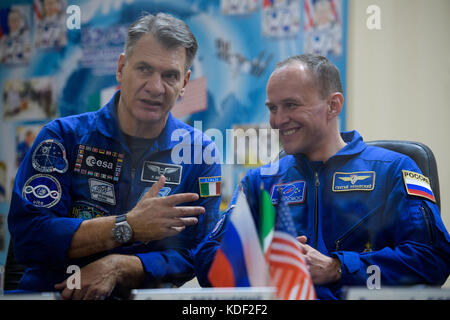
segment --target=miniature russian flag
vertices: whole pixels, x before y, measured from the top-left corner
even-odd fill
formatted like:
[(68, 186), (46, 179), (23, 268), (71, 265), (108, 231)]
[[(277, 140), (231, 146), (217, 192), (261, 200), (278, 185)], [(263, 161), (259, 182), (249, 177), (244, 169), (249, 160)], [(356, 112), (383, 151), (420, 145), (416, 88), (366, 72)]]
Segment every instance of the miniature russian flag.
[(406, 191), (408, 195), (411, 195), (423, 197), (431, 201), (436, 202), (434, 195), (431, 188), (429, 179), (423, 175), (412, 171), (402, 170)]
[(224, 234), (221, 244), (216, 253), (215, 257), (208, 274), (208, 278), (213, 287), (263, 287), (269, 285), (270, 277), (267, 264), (259, 241), (258, 232), (255, 225), (244, 193), (239, 191), (237, 200)]

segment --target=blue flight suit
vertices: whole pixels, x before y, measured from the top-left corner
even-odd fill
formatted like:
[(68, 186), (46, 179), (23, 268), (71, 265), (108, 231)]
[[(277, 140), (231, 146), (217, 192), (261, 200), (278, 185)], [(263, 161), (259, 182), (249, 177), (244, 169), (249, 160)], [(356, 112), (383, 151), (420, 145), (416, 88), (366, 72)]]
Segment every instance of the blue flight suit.
[[(250, 170), (241, 182), (257, 227), (259, 218), (259, 204), (261, 183), (270, 194), (275, 205), (280, 191), (287, 200), (298, 235), (305, 235), (308, 239), (307, 243), (322, 253), (339, 259), (342, 267), (342, 279), (337, 283), (315, 287), (319, 299), (342, 299), (342, 288), (346, 286), (366, 286), (368, 278), (373, 272), (367, 267), (374, 265), (380, 267), (381, 287), (419, 284), (442, 285), (450, 274), (450, 237), (442, 221), (438, 207), (434, 202), (419, 196), (407, 194), (403, 176), (404, 172), (420, 173), (419, 167), (408, 157), (379, 147), (367, 146), (357, 131), (341, 133), (346, 146), (325, 162), (311, 162), (303, 155), (287, 155), (279, 160), (278, 173), (271, 175), (263, 175), (260, 168)], [(223, 226), (208, 236), (198, 248), (195, 260), (196, 274), (202, 286), (208, 286), (207, 273), (222, 236), (227, 229)], [(229, 206), (234, 206), (237, 191)], [(229, 209), (223, 219), (224, 221), (231, 210)]]
[[(138, 242), (80, 259), (69, 259), (67, 255), (74, 234), (84, 219), (128, 213), (161, 175), (166, 175), (166, 183), (160, 192), (160, 196), (186, 192), (199, 193), (199, 177), (221, 177), (221, 164), (205, 164), (199, 156), (208, 145), (210, 150), (217, 150), (209, 137), (169, 115), (166, 125), (159, 137), (155, 138), (135, 168), (131, 168), (131, 153), (119, 126), (115, 109), (120, 95), (120, 91), (99, 111), (58, 119), (49, 123), (42, 129), (20, 167), (15, 180), (8, 221), (16, 259), (27, 267), (18, 289), (37, 291), (54, 291), (54, 285), (68, 278), (66, 271), (69, 265), (83, 266), (99, 258), (112, 253), (135, 255), (141, 260), (147, 276), (146, 288), (169, 282), (180, 285), (194, 276), (192, 251), (212, 229), (218, 221), (220, 196), (200, 197), (197, 201), (183, 205), (203, 206), (206, 212), (199, 216), (198, 224), (187, 227), (178, 235), (145, 244)], [(172, 163), (172, 152), (175, 147), (186, 152), (190, 159), (182, 163)]]

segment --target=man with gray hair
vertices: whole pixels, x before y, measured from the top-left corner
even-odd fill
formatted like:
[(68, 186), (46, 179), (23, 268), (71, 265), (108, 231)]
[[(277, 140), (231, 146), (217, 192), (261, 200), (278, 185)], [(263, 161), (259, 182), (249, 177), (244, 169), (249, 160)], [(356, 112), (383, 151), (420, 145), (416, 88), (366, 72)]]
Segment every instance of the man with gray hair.
[[(22, 163), (16, 177), (8, 223), (17, 260), (28, 266), (18, 288), (30, 291), (60, 291), (63, 299), (102, 299), (132, 288), (161, 286), (169, 283), (178, 286), (193, 277), (192, 257), (191, 252), (216, 224), (219, 210), (221, 169), (219, 164), (209, 165), (191, 162), (174, 163), (170, 152), (179, 142), (173, 140), (172, 132), (181, 128), (185, 132), (194, 151), (194, 141), (201, 150), (215, 148), (212, 141), (200, 132), (176, 119), (169, 113), (179, 97), (183, 95), (191, 73), (190, 68), (197, 50), (197, 43), (187, 24), (167, 14), (160, 13), (156, 15), (146, 14), (132, 24), (129, 30), (124, 53), (119, 56), (116, 77), (121, 87), (107, 104), (98, 111), (55, 120), (44, 127)], [(213, 180), (217, 190), (214, 195), (201, 192), (201, 182)], [(72, 266), (80, 267), (78, 274), (71, 275), (67, 270), (78, 270)]]

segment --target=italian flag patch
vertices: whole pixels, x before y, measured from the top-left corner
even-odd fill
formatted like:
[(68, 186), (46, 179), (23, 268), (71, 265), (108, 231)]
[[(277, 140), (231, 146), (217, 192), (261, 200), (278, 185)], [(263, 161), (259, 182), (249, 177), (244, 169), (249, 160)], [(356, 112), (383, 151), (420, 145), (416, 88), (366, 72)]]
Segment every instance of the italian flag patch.
[(199, 184), (200, 196), (203, 197), (219, 196), (221, 193), (221, 176), (217, 176), (215, 177), (200, 177), (199, 180)]

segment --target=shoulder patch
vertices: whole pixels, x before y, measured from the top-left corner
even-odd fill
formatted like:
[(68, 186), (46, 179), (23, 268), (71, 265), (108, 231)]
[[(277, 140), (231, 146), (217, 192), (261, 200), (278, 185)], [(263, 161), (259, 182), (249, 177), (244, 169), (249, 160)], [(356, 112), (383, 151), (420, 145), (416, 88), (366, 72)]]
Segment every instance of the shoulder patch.
[[(171, 191), (171, 187), (169, 187), (163, 186), (158, 193), (157, 197), (164, 197), (169, 195)], [(151, 187), (146, 187), (142, 192), (140, 196), (139, 195), (138, 203), (142, 198), (148, 191), (149, 191)]]
[(431, 187), (429, 178), (421, 174), (412, 171), (402, 170), (403, 179), (406, 191), (408, 195), (412, 195), (422, 197), (427, 199), (435, 203), (436, 201), (433, 193)]
[(57, 141), (52, 139), (47, 139), (49, 140), (42, 141), (36, 148), (33, 153), (32, 158), (32, 165), (34, 169), (40, 172), (45, 173), (50, 173), (54, 172), (63, 173), (67, 171), (68, 167), (68, 162), (66, 156), (66, 151), (64, 147), (61, 143)]
[(91, 199), (109, 204), (110, 205), (116, 205), (116, 200), (114, 186), (113, 184), (100, 180), (92, 178), (89, 179), (89, 184)]
[(294, 181), (280, 184), (276, 184), (272, 186), (271, 194), (271, 198), (273, 205), (278, 204), (278, 198), (283, 197), (287, 204), (295, 204), (304, 203), (306, 198), (305, 196), (306, 186), (306, 182), (302, 180), (297, 180), (299, 181)]
[(115, 182), (119, 181), (123, 163), (124, 154), (103, 149), (96, 147), (88, 146), (80, 144), (78, 147), (77, 158), (74, 167), (74, 172), (81, 175), (98, 178)]
[(157, 182), (162, 174), (166, 179), (166, 184), (170, 184), (179, 185), (181, 182), (182, 172), (183, 166), (169, 163), (165, 163), (149, 161), (144, 161), (141, 174), (141, 181), (146, 182)]
[(101, 217), (110, 215), (108, 211), (102, 207), (92, 203), (86, 201), (80, 200), (81, 201), (77, 201), (72, 205), (72, 209), (71, 216), (75, 218), (80, 218), (84, 220), (90, 219), (98, 217)]
[(221, 194), (221, 176), (217, 176), (213, 177), (198, 177), (200, 194), (201, 197), (205, 197), (220, 196)]
[(35, 206), (40, 207), (50, 208), (57, 204), (60, 201), (62, 192), (61, 186), (58, 180), (54, 177), (50, 175), (44, 174), (38, 174), (29, 178), (26, 182), (22, 190), (22, 196), (29, 201)]

